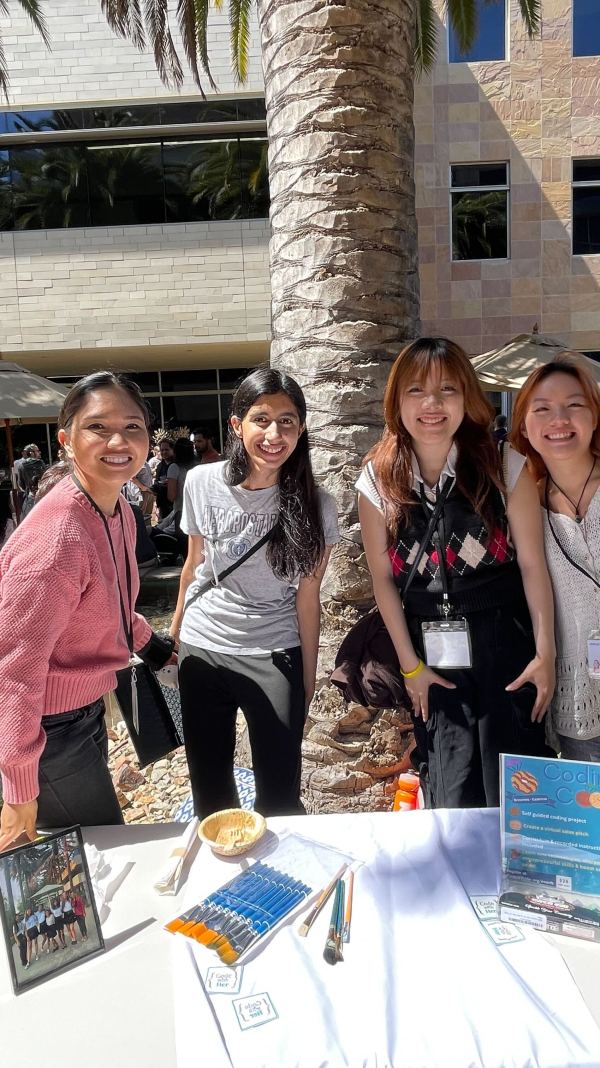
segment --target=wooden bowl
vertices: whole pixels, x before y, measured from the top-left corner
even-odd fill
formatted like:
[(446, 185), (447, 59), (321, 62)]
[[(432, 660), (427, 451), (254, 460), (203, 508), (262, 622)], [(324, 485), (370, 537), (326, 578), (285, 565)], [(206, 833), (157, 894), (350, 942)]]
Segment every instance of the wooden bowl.
[(227, 857), (239, 855), (250, 849), (262, 836), (266, 829), (266, 821), (262, 815), (254, 811), (247, 811), (239, 809), (228, 809), (216, 812), (205, 818), (198, 827), (198, 835), (201, 840), (209, 845), (215, 853)]

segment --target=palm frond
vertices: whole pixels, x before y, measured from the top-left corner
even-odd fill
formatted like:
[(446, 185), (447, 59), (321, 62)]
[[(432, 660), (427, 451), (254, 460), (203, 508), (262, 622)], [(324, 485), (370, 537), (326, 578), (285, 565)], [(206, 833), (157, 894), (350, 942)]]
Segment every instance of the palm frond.
[(478, 26), (478, 19), (477, 0), (446, 0), (446, 9), (448, 17), (448, 24), (452, 26), (457, 38), (460, 51), (466, 53), (472, 45), (476, 37)]
[(200, 87), (200, 77), (197, 60), (198, 50), (196, 19), (196, 7), (195, 0), (178, 0), (177, 7), (177, 17), (183, 45), (190, 69), (195, 82)]
[(217, 87), (211, 74), (208, 51), (208, 19), (210, 4), (210, 0), (194, 0), (196, 31), (196, 38), (198, 51), (198, 55), (201, 65), (209, 80), (211, 87), (216, 90)]
[(417, 0), (416, 7), (415, 67), (417, 76), (433, 67), (437, 52), (437, 35), (436, 20), (432, 0)]
[(518, 0), (520, 11), (530, 38), (539, 33), (541, 25), (541, 5), (540, 0)]
[(45, 18), (41, 10), (41, 5), (39, 0), (19, 0), (20, 5), (28, 16), (36, 29), (39, 33), (46, 47), (50, 49), (50, 38)]
[(183, 73), (180, 61), (172, 38), (168, 21), (168, 7), (165, 0), (145, 0), (144, 11), (146, 32), (153, 52), (156, 67), (160, 77), (165, 85), (179, 88), (183, 81)]
[(146, 43), (143, 20), (139, 0), (101, 0), (101, 8), (111, 29), (123, 38), (131, 41), (138, 50), (144, 50)]
[(246, 80), (248, 69), (249, 32), (249, 19), (250, 7), (252, 0), (230, 0), (229, 8), (231, 52), (234, 74), (237, 81), (242, 83)]

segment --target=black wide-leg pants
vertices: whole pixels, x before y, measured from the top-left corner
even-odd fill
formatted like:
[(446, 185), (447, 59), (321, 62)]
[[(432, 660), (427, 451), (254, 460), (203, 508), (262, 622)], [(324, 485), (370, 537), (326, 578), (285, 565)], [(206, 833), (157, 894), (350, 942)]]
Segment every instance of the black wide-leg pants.
[(198, 649), (181, 642), (179, 654), (179, 679), (184, 739), (196, 814), (201, 818), (222, 809), (240, 806), (233, 773), (237, 712), (240, 708), (247, 722), (256, 788), (255, 809), (265, 815), (281, 815), (305, 813), (300, 797), (301, 747), (306, 713), (304, 692), (302, 654), (300, 647), (256, 655), (233, 655)]
[[(506, 692), (505, 687), (519, 675), (535, 655), (535, 645), (527, 604), (523, 601), (512, 607), (495, 608), (464, 614), (469, 623), (472, 648), (472, 668), (465, 670), (438, 670), (440, 675), (456, 684), (455, 691), (433, 685), (429, 691), (429, 719), (425, 725), (421, 717), (413, 716), (417, 746), (412, 762), (428, 777), (429, 801), (433, 807), (444, 808), (497, 806), (499, 802), (499, 754), (506, 753), (533, 756), (556, 756), (545, 744), (545, 723), (532, 723), (531, 714), (536, 695), (534, 686), (529, 684), (514, 692)], [(408, 623), (415, 649), (424, 660), (421, 624), (423, 617), (409, 616)]]

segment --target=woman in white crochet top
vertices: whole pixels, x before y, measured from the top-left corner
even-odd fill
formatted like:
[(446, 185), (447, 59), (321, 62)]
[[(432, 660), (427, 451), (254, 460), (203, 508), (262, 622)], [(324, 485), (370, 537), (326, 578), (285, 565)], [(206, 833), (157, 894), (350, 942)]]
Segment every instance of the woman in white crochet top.
[(586, 367), (566, 354), (556, 361), (538, 368), (529, 377), (520, 392), (515, 405), (511, 441), (514, 447), (527, 456), (529, 466), (537, 480), (544, 517), (545, 550), (554, 591), (557, 658), (556, 688), (548, 721), (554, 736), (551, 740), (564, 758), (600, 762), (600, 678), (590, 677), (588, 666), (588, 638), (600, 628), (600, 391)]

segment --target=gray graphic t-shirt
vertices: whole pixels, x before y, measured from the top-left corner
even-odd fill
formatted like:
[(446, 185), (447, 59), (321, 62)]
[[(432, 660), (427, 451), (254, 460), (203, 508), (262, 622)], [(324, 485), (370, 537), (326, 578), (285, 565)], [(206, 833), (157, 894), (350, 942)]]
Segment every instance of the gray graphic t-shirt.
[[(225, 580), (193, 602), (184, 615), (181, 637), (186, 644), (223, 653), (254, 655), (298, 646), (299, 638), (295, 601), (297, 584), (276, 577), (266, 559), (267, 543)], [(187, 592), (187, 602), (193, 597), (200, 582), (215, 578), (244, 554), (272, 528), (278, 517), (279, 492), (277, 485), (260, 491), (228, 486), (224, 478), (225, 461), (195, 467), (189, 472), (185, 484), (181, 529), (191, 535), (203, 535), (205, 545), (205, 562), (199, 566)], [(319, 490), (325, 545), (332, 546), (339, 540), (335, 498), (323, 490)]]

